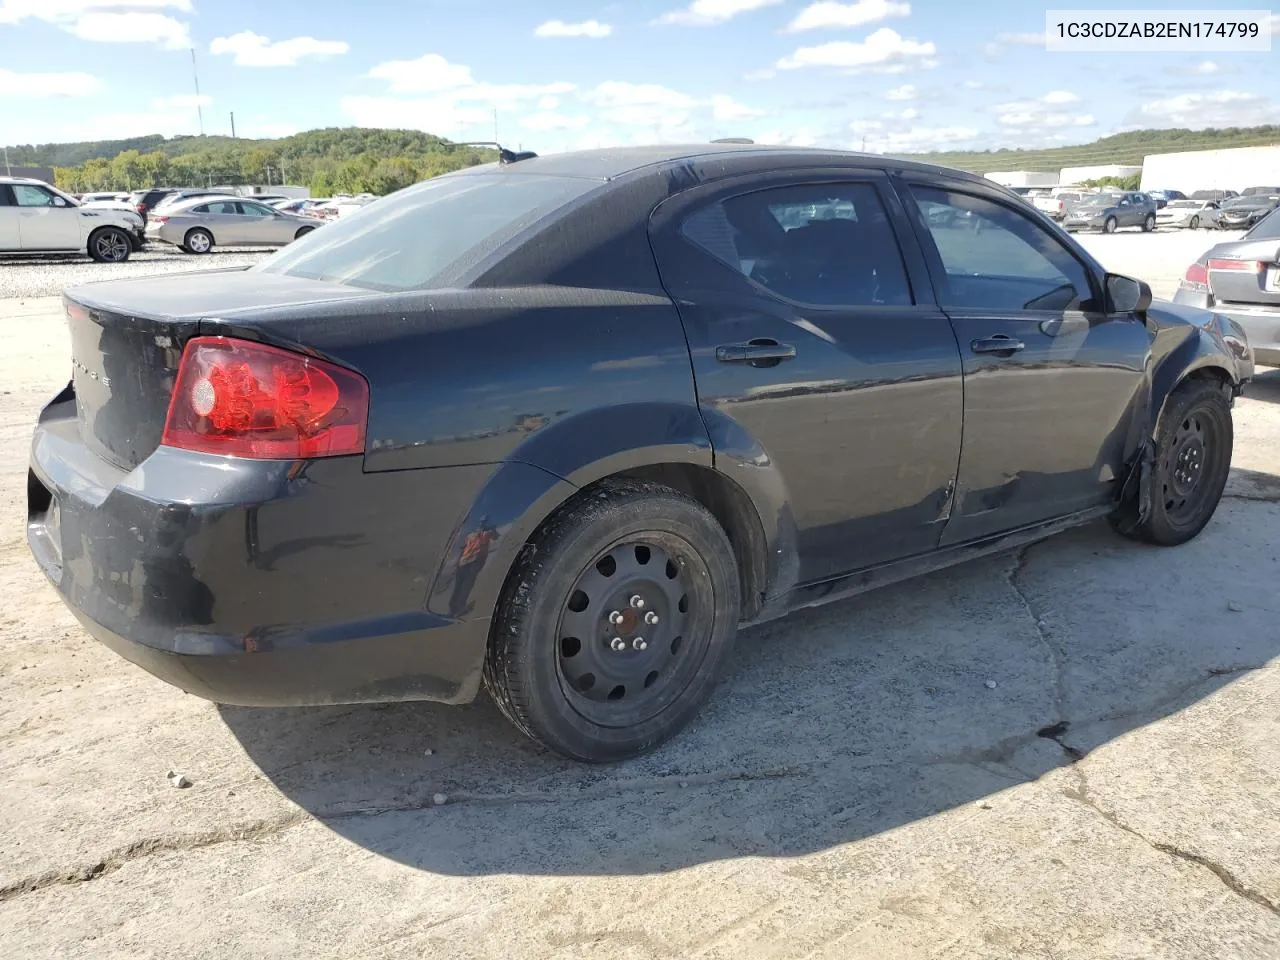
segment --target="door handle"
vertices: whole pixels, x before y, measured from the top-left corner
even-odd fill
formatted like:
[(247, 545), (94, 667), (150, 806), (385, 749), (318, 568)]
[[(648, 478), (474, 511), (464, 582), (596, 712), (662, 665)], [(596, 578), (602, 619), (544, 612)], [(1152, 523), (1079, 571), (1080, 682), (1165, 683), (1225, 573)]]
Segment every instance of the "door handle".
[(971, 341), (971, 349), (974, 353), (985, 354), (993, 354), (1003, 357), (1011, 357), (1015, 352), (1025, 349), (1025, 344), (1021, 341), (1003, 334), (999, 334), (977, 339)]
[(725, 363), (745, 363), (754, 367), (771, 367), (796, 356), (796, 346), (789, 344), (784, 344), (772, 339), (758, 338), (745, 343), (721, 345), (716, 348), (716, 360)]

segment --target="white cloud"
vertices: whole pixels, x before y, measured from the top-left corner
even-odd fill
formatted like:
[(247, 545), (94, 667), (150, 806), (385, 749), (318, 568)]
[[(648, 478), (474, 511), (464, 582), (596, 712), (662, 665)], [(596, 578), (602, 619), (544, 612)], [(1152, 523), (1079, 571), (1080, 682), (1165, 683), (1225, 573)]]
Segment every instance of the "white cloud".
[(1003, 126), (1008, 127), (1041, 129), (1050, 128), (1093, 126), (1096, 122), (1091, 114), (1080, 114), (1029, 112), (1024, 111), (1001, 114), (996, 121)]
[(1079, 102), (1079, 96), (1072, 92), (1063, 90), (1055, 90), (1037, 98), (1018, 100), (1000, 104), (992, 105), (989, 109), (993, 112), (1004, 114), (1023, 113), (1036, 113), (1043, 112), (1042, 108), (1046, 106), (1059, 106)]
[(919, 111), (914, 108), (907, 108), (896, 113), (885, 114), (887, 117), (902, 121), (908, 121), (918, 119), (920, 115)]
[(194, 12), (190, 0), (0, 0), (0, 24), (18, 24), (30, 18), (51, 24), (82, 39), (100, 42), (122, 42), (155, 43), (169, 49), (180, 49), (190, 45), (188, 24), (156, 11), (172, 10), (184, 13)]
[(212, 103), (212, 97), (208, 95), (183, 94), (153, 99), (152, 104), (157, 111), (188, 109), (207, 106)]
[(966, 80), (961, 84), (965, 89), (976, 90), (984, 89), (985, 85), (982, 81), (974, 80)]
[(541, 110), (546, 111), (550, 111), (558, 109), (561, 103), (561, 98), (554, 96), (544, 96), (539, 99), (537, 106)]
[(574, 23), (570, 23), (557, 19), (553, 19), (540, 24), (534, 31), (534, 36), (542, 38), (557, 37), (576, 37), (603, 38), (609, 36), (613, 29), (611, 25), (601, 23), (594, 19)]
[(1039, 46), (1046, 44), (1046, 37), (1044, 33), (1024, 32), (1020, 33), (1014, 32), (1005, 32), (998, 35), (996, 39), (997, 44)]
[(779, 4), (783, 0), (693, 0), (687, 8), (667, 12), (653, 22), (660, 24), (695, 25), (711, 25), (725, 22), (740, 14)]
[(1188, 66), (1165, 67), (1165, 73), (1176, 75), (1198, 77), (1205, 77), (1218, 76), (1229, 71), (1215, 61), (1205, 60)]
[(63, 28), (81, 39), (100, 42), (139, 42), (154, 43), (171, 50), (186, 49), (191, 45), (187, 24), (162, 14), (146, 12), (89, 12)]
[(911, 12), (911, 4), (897, 0), (857, 0), (853, 3), (823, 2), (813, 3), (801, 11), (786, 27), (786, 32), (799, 32), (813, 29), (854, 28), (881, 21), (890, 17), (908, 17)]
[(584, 98), (598, 107), (608, 109), (638, 106), (655, 106), (676, 109), (689, 109), (696, 104), (695, 98), (676, 90), (657, 84), (638, 84), (620, 81), (605, 81), (583, 94)]
[(918, 89), (915, 85), (909, 84), (890, 89), (886, 94), (886, 99), (896, 101), (908, 101), (917, 99), (919, 95)]
[(1208, 93), (1183, 94), (1142, 104), (1136, 112), (1136, 120), (1194, 128), (1244, 126), (1280, 123), (1280, 108), (1267, 97), (1256, 93), (1224, 90)]
[(766, 115), (766, 111), (746, 106), (728, 95), (716, 94), (711, 99), (712, 118), (717, 121), (728, 122), (761, 117)]
[(1078, 102), (1080, 97), (1071, 91), (1058, 90), (1049, 92), (1040, 98), (1040, 102), (1050, 105), (1057, 105)]
[(414, 128), (441, 135), (455, 134), (473, 127), (482, 127), (492, 136), (493, 109), (485, 105), (465, 104), (448, 97), (410, 98), (378, 96), (346, 96), (339, 101), (340, 110), (357, 125), (363, 127)]
[(542, 132), (583, 129), (591, 123), (591, 118), (586, 115), (569, 115), (551, 111), (540, 111), (522, 117), (519, 122), (522, 127), (534, 131)]
[(820, 136), (808, 128), (801, 128), (794, 131), (786, 132), (776, 129), (758, 135), (754, 138), (757, 143), (769, 145), (800, 147), (814, 147), (827, 138)]
[(898, 73), (915, 66), (926, 67), (937, 62), (931, 59), (937, 51), (933, 42), (920, 42), (913, 39), (905, 39), (891, 28), (880, 28), (861, 42), (838, 41), (811, 47), (803, 47), (776, 63), (777, 68), (786, 70), (807, 67), (832, 67), (854, 72)]
[(743, 76), (744, 80), (749, 82), (769, 80), (776, 76), (776, 70), (768, 68), (751, 70)]
[(263, 67), (295, 66), (303, 58), (326, 58), (347, 53), (350, 46), (344, 41), (326, 41), (304, 36), (273, 42), (266, 37), (248, 30), (231, 36), (216, 38), (210, 44), (210, 53), (216, 55), (232, 55), (236, 66)]
[(414, 60), (402, 61), (387, 61), (374, 66), (368, 73), (369, 78), (385, 80), (391, 93), (432, 93), (464, 87), (475, 83), (470, 68), (464, 65), (450, 63), (445, 57), (432, 52)]
[[(867, 137), (867, 148), (879, 153), (905, 153), (924, 152), (971, 143), (979, 137), (979, 131), (974, 128), (955, 125), (938, 127), (914, 127), (904, 130), (886, 132)], [(861, 144), (853, 144), (851, 149), (859, 149)]]
[(99, 92), (104, 86), (99, 78), (83, 72), (48, 73), (20, 73), (0, 68), (0, 98), (31, 98), (88, 96)]

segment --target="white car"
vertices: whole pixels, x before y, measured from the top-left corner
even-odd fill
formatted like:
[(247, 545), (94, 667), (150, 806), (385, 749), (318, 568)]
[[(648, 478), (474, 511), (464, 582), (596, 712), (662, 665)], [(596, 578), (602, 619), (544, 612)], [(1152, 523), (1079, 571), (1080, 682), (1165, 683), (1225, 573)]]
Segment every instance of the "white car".
[(0, 254), (66, 253), (85, 252), (99, 262), (124, 262), (142, 243), (143, 223), (137, 212), (106, 207), (83, 207), (68, 195), (39, 180), (0, 176)]
[(1216, 225), (1216, 215), (1220, 205), (1212, 201), (1202, 200), (1171, 200), (1164, 207), (1158, 210), (1156, 217), (1158, 226), (1197, 229), (1201, 227), (1212, 227)]

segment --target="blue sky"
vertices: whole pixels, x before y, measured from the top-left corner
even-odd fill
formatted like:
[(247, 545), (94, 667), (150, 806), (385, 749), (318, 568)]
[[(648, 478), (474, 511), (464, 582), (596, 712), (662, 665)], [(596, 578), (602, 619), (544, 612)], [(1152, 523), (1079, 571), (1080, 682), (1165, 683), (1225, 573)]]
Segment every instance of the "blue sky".
[(1044, 6), (1013, 0), (850, 0), (841, 3), (780, 0), (383, 0), (360, 5), (323, 0), (0, 0), (0, 144), (197, 133), (190, 48), (197, 50), (205, 132), (227, 134), (232, 110), (240, 136), (277, 136), (315, 127), (351, 125), (415, 127), (455, 139), (490, 139), (496, 122), (502, 141), (546, 152), (577, 147), (745, 136), (768, 142), (827, 145), (893, 152), (946, 148), (1061, 145), (1138, 127), (1280, 124), (1280, 50), (1242, 55), (1047, 53), (1043, 46)]

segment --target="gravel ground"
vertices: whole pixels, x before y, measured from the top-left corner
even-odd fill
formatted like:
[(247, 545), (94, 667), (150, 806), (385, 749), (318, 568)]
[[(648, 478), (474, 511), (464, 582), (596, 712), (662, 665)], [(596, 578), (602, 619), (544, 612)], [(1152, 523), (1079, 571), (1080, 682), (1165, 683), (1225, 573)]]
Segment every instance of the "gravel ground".
[(203, 257), (189, 255), (172, 246), (151, 244), (144, 252), (134, 254), (125, 264), (97, 263), (84, 256), (0, 260), (0, 298), (24, 298), (61, 295), (66, 287), (95, 281), (169, 273), (206, 270), (252, 265), (271, 251), (264, 249), (216, 250)]

